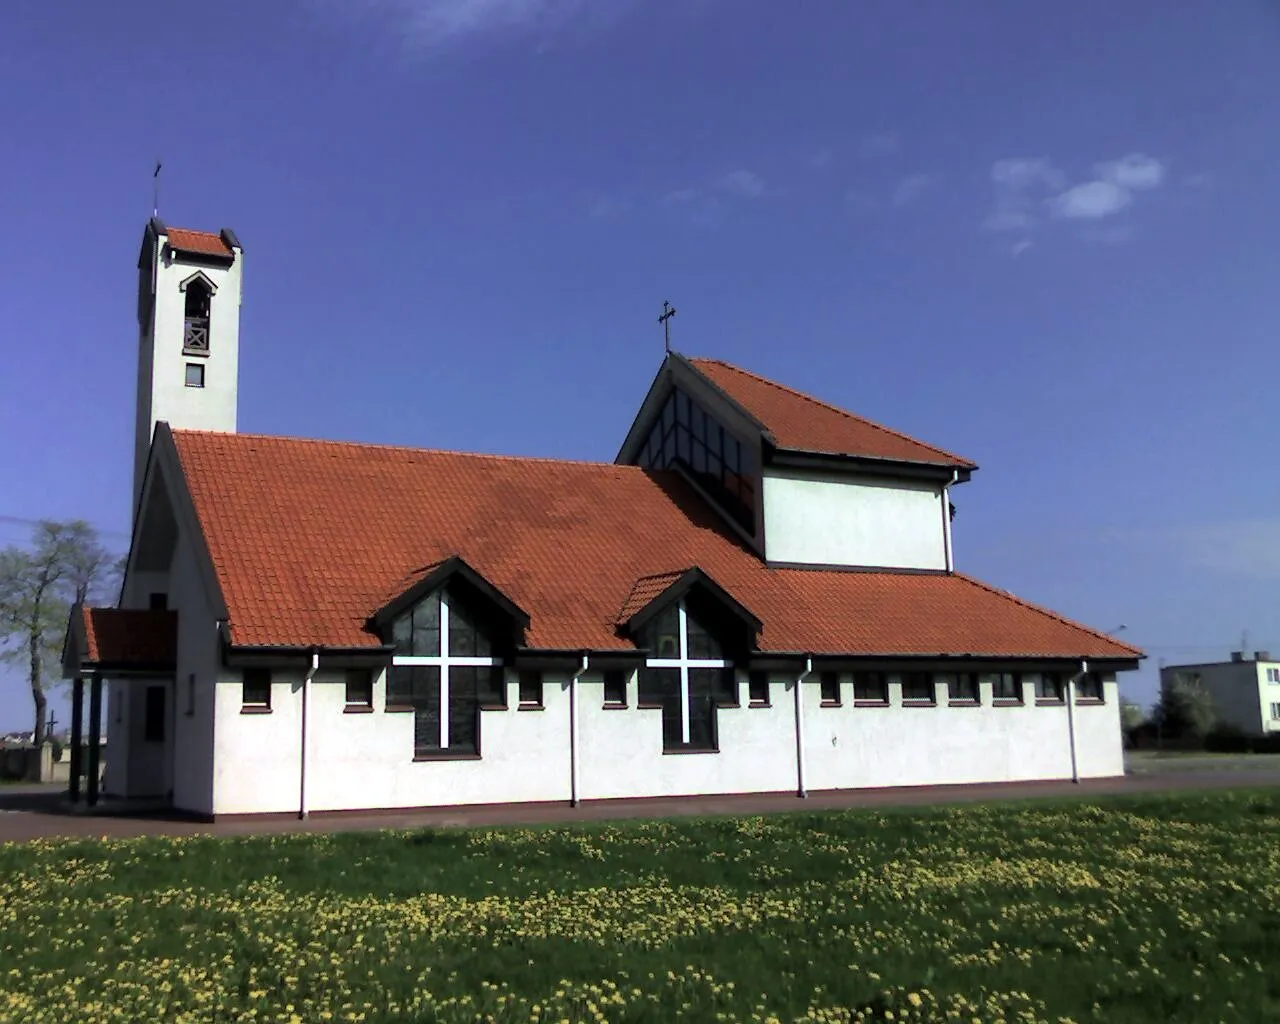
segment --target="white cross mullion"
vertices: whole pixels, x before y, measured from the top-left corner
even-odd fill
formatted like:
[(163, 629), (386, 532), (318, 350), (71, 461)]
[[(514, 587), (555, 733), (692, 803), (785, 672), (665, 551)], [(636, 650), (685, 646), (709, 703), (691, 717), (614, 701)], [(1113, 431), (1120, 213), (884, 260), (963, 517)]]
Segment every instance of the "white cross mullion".
[(680, 680), (681, 698), (682, 742), (686, 744), (690, 742), (689, 685), (689, 672), (687, 626), (687, 615), (685, 605), (682, 600), (678, 605), (679, 621)]
[(449, 608), (447, 600), (442, 593), (440, 604), (440, 640), (441, 646), (440, 669), (440, 707), (439, 738), (441, 750), (446, 750), (450, 743), (449, 720), (449, 697), (450, 693), (449, 676), (450, 663), (449, 652)]

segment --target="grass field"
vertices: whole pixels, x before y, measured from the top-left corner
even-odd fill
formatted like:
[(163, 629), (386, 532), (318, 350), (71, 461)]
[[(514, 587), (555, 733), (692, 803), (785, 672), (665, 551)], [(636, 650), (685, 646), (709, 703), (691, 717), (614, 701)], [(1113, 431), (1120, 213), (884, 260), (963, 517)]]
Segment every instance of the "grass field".
[(5, 1021), (804, 1021), (1263, 1021), (1280, 1019), (1280, 792), (1234, 791), (1197, 795), (882, 812), (849, 812), (545, 829), (95, 841), (46, 841), (0, 847), (0, 1020)]

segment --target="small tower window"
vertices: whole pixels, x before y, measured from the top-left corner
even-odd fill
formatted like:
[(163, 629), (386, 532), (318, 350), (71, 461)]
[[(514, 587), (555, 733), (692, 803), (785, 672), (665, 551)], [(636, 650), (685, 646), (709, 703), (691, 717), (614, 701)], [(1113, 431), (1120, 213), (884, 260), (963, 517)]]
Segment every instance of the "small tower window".
[(185, 386), (195, 388), (203, 388), (205, 383), (205, 368), (203, 364), (199, 363), (187, 363), (185, 366)]
[(210, 286), (202, 276), (197, 276), (185, 284), (184, 331), (184, 354), (205, 355), (209, 354), (210, 326), (210, 317), (212, 290)]

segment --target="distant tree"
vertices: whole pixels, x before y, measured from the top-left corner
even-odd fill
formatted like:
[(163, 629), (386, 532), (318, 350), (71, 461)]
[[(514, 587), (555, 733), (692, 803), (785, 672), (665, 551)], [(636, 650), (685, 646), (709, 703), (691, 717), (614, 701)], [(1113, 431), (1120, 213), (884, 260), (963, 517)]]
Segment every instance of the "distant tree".
[(1212, 697), (1196, 673), (1177, 672), (1163, 688), (1161, 697), (1155, 711), (1155, 718), (1164, 737), (1176, 739), (1203, 739), (1214, 727), (1217, 716)]
[(29, 547), (10, 546), (0, 551), (0, 660), (24, 666), (30, 685), (35, 708), (34, 739), (37, 745), (44, 741), (47, 720), (47, 686), (60, 678), (58, 660), (72, 603), (89, 601), (105, 593), (118, 577), (121, 561), (103, 546), (94, 527), (81, 520), (65, 522), (41, 521), (36, 525)]
[(1123, 729), (1127, 732), (1141, 726), (1146, 720), (1146, 713), (1140, 704), (1127, 700), (1122, 700), (1120, 707), (1121, 720)]

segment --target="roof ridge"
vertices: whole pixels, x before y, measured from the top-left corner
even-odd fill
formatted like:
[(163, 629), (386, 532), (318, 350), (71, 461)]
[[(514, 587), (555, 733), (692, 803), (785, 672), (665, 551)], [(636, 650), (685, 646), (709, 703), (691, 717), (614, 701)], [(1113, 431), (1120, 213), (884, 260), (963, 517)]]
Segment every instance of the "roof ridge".
[(1108, 634), (1078, 622), (1048, 608), (1026, 600), (1006, 590), (963, 573), (955, 572), (954, 575), (988, 592), (1007, 599), (1025, 608), (1047, 616), (1069, 627), (1077, 629), (1094, 637), (1128, 650), (1140, 657), (1144, 655), (1142, 649), (1119, 640)]
[(721, 359), (706, 357), (688, 357), (695, 366), (700, 362), (715, 364), (734, 371), (761, 383), (768, 385), (865, 425), (882, 430), (900, 439), (920, 446), (957, 461), (967, 463), (972, 461), (952, 452), (909, 435), (879, 422), (860, 415), (787, 385)]
[(593, 460), (559, 458), (544, 456), (527, 456), (421, 447), (399, 444), (384, 444), (336, 439), (298, 437), (286, 435), (238, 432), (231, 434), (221, 431), (175, 428), (172, 432), (175, 437), (188, 435), (223, 438), (229, 437), (312, 446), (327, 446), (389, 452), (405, 452), (520, 463), (545, 463), (619, 470), (642, 473), (655, 472), (638, 466)]

